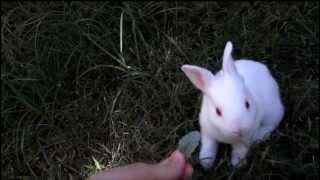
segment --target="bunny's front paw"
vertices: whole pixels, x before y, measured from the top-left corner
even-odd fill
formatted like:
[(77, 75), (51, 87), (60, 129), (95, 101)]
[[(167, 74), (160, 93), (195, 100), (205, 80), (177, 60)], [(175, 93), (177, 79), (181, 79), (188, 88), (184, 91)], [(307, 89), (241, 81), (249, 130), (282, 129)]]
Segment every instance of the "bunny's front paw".
[(246, 158), (241, 156), (242, 155), (236, 154), (234, 154), (231, 159), (231, 164), (233, 168), (238, 168), (246, 164), (247, 162), (246, 163)]
[(235, 144), (237, 145), (233, 145), (232, 155), (231, 160), (231, 165), (236, 168), (241, 166), (245, 164), (246, 162), (246, 156), (249, 149), (248, 148), (248, 147), (243, 144)]
[(207, 170), (212, 167), (214, 161), (214, 157), (203, 157), (201, 158), (200, 156), (200, 163), (202, 167), (206, 170)]

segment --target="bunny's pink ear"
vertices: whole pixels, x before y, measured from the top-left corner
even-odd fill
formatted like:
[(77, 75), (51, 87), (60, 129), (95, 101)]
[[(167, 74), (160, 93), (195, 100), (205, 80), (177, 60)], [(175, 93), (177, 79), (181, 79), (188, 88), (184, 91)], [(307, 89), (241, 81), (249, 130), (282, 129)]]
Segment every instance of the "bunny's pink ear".
[(233, 46), (231, 42), (229, 41), (228, 41), (225, 47), (223, 57), (223, 68), (222, 66), (223, 72), (230, 74), (235, 73), (237, 72), (233, 59), (232, 54)]
[(204, 68), (198, 67), (200, 66), (190, 65), (183, 65), (181, 68), (182, 70), (194, 85), (199, 89), (205, 93), (209, 84), (210, 80), (214, 78), (214, 75), (208, 70)]

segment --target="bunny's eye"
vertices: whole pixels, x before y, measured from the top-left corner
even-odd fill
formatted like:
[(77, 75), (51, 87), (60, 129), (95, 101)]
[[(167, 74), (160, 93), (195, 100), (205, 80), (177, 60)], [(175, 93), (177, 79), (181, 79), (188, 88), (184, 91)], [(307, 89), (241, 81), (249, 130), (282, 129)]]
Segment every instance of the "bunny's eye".
[(250, 107), (250, 105), (248, 101), (245, 101), (245, 105), (246, 109), (249, 109)]
[(218, 108), (216, 108), (216, 113), (218, 116), (222, 116), (221, 110)]

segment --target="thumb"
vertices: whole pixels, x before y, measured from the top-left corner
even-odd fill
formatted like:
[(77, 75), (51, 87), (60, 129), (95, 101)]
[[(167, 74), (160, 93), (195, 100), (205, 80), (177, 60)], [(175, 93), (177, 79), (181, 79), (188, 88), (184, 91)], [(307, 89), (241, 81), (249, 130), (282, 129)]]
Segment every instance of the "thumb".
[(184, 177), (185, 166), (187, 165), (183, 154), (179, 151), (176, 151), (172, 153), (171, 156), (158, 164), (157, 164), (155, 168), (153, 168), (153, 174), (156, 179), (176, 180), (177, 180)]

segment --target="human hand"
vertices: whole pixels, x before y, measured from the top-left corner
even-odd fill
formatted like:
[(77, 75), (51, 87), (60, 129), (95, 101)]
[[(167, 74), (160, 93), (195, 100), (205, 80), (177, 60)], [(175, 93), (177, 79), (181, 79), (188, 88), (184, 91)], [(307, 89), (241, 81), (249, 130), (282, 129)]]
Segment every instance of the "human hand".
[(192, 166), (186, 162), (184, 155), (180, 151), (176, 150), (170, 156), (170, 157), (164, 160), (157, 164), (136, 163), (120, 167), (117, 167), (109, 170), (103, 171), (97, 174), (90, 177), (89, 180), (185, 180), (191, 177), (193, 170)]

